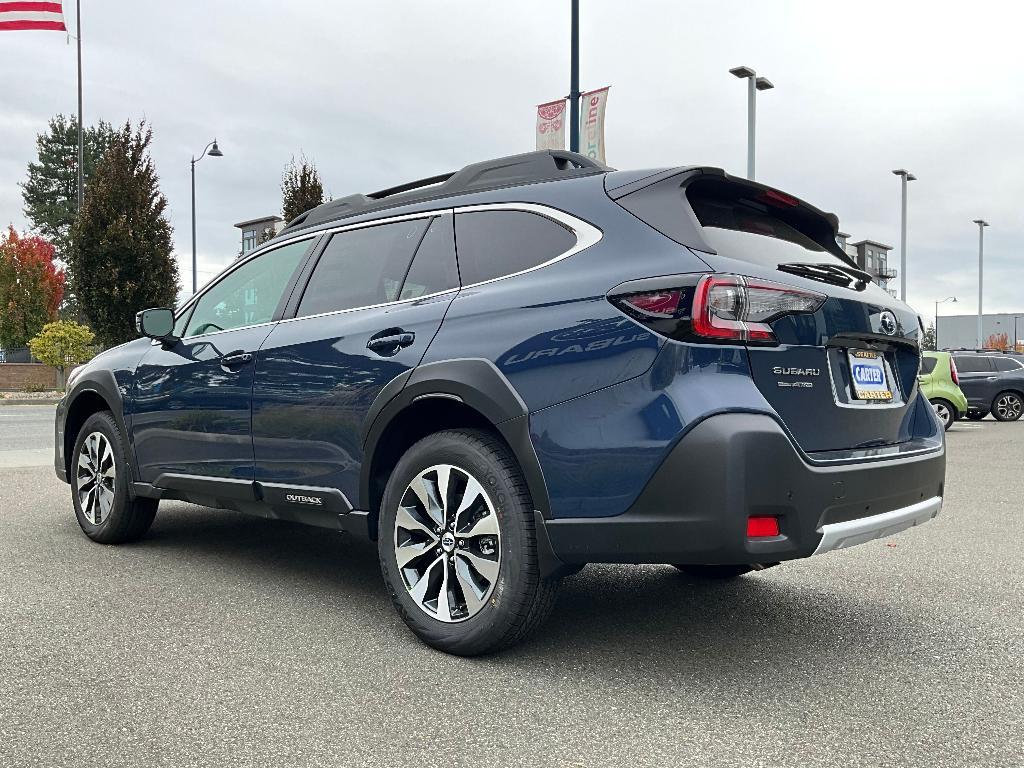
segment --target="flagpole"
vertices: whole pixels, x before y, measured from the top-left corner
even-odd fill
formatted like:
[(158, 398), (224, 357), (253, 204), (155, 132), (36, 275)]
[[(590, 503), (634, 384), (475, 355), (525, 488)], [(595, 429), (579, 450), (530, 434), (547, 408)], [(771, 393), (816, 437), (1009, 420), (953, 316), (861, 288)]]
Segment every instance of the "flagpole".
[(78, 99), (78, 139), (77, 162), (77, 211), (81, 210), (83, 202), (84, 144), (82, 81), (82, 59), (81, 48), (82, 38), (81, 23), (80, 0), (76, 0), (77, 47), (78, 87), (77, 95)]

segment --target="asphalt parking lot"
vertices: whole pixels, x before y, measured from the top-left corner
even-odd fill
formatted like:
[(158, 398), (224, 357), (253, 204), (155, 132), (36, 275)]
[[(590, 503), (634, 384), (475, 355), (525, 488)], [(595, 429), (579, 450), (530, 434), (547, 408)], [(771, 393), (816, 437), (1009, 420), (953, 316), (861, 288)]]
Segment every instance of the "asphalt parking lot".
[(469, 660), (447, 657), (422, 646), (402, 625), (385, 595), (372, 548), (321, 531), (178, 503), (164, 503), (148, 538), (132, 546), (106, 547), (88, 542), (75, 522), (68, 491), (48, 466), (52, 407), (0, 406), (0, 766), (186, 766), (412, 765), (425, 766), (1022, 766), (1024, 760), (1024, 596), (1020, 550), (1024, 534), (1024, 423), (959, 423), (948, 435), (949, 467), (945, 510), (937, 521), (895, 537), (716, 585), (693, 584), (670, 567), (591, 566), (566, 581), (553, 617), (533, 640), (499, 656)]

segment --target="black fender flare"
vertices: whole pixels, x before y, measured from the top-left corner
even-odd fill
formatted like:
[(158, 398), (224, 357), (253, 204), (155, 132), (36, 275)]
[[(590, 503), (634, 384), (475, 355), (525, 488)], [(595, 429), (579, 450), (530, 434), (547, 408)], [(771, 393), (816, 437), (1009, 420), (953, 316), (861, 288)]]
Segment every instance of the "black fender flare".
[(134, 445), (131, 432), (128, 428), (124, 413), (124, 399), (120, 388), (112, 372), (106, 369), (100, 368), (84, 372), (76, 380), (72, 388), (65, 397), (57, 412), (57, 435), (58, 443), (55, 447), (62, 459), (66, 468), (68, 459), (64, 446), (67, 439), (66, 430), (68, 416), (76, 409), (76, 404), (83, 395), (96, 395), (106, 403), (126, 442), (125, 450), (128, 460), (130, 476), (134, 478), (138, 476), (135, 464)]
[(372, 463), (379, 440), (393, 420), (405, 409), (414, 403), (429, 398), (445, 398), (457, 400), (482, 415), (501, 435), (513, 452), (522, 470), (536, 510), (546, 519), (550, 513), (548, 494), (540, 464), (529, 435), (529, 414), (527, 406), (509, 381), (490, 360), (476, 358), (464, 358), (428, 363), (401, 374), (386, 385), (374, 401), (368, 413), (363, 434), (363, 463), (360, 482), (360, 505), (364, 510), (369, 508)]

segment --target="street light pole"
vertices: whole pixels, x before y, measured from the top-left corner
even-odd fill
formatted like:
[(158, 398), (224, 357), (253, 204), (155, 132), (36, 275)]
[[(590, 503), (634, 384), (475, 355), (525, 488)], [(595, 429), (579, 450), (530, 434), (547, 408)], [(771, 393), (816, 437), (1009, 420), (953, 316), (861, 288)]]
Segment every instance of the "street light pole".
[(191, 214), (192, 236), (192, 286), (193, 296), (197, 291), (197, 259), (196, 236), (196, 209), (195, 186), (195, 166), (197, 162), (207, 155), (215, 157), (220, 157), (224, 155), (219, 149), (216, 138), (213, 141), (206, 145), (199, 158), (193, 156), (191, 160)]
[(972, 221), (979, 226), (979, 249), (978, 253), (979, 263), (978, 288), (977, 329), (977, 349), (983, 349), (983, 308), (982, 304), (983, 300), (983, 252), (984, 228), (990, 225), (989, 223), (980, 218)]
[(901, 244), (900, 267), (900, 300), (906, 302), (907, 238), (907, 188), (908, 182), (916, 180), (916, 176), (902, 168), (891, 171), (892, 173), (901, 177)]
[(939, 304), (951, 301), (954, 303), (958, 303), (955, 295), (935, 302), (935, 323), (934, 344), (936, 352), (940, 349), (938, 341), (938, 331), (939, 333), (938, 321), (939, 317), (938, 312), (939, 312), (938, 308)]
[(759, 77), (753, 69), (745, 66), (731, 68), (728, 72), (741, 79), (747, 79), (748, 123), (747, 131), (748, 135), (747, 148), (747, 179), (755, 180), (756, 111), (756, 92), (774, 88), (773, 84), (767, 78)]
[(580, 96), (579, 85), (579, 0), (571, 0), (571, 38), (570, 53), (571, 57), (570, 70), (570, 151), (579, 152), (579, 136), (580, 132), (579, 117)]

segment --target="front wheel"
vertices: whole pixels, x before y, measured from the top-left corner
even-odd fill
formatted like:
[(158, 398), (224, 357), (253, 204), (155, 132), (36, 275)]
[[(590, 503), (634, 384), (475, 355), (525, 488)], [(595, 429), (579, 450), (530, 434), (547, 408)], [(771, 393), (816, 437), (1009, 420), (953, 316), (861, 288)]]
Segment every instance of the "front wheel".
[(533, 504), (521, 471), (507, 446), (490, 433), (478, 430), (452, 430), (432, 434), (412, 446), (392, 472), (384, 494), (378, 528), (378, 549), (383, 576), (395, 607), (410, 629), (427, 644), (446, 652), (466, 656), (491, 652), (518, 642), (543, 621), (552, 608), (560, 580), (540, 577)]
[(943, 399), (937, 398), (930, 401), (937, 415), (942, 423), (944, 430), (949, 430), (956, 420), (956, 412), (951, 403)]
[(85, 534), (94, 541), (107, 544), (123, 543), (140, 538), (149, 528), (156, 514), (158, 501), (154, 499), (131, 498), (128, 487), (129, 480), (124, 441), (117, 423), (109, 412), (94, 413), (84, 423), (76, 439), (71, 461), (70, 476), (75, 513), (80, 526)]
[(1000, 421), (1015, 421), (1021, 418), (1024, 413), (1024, 401), (1018, 393), (1008, 391), (998, 394), (993, 402), (992, 413), (995, 418)]

